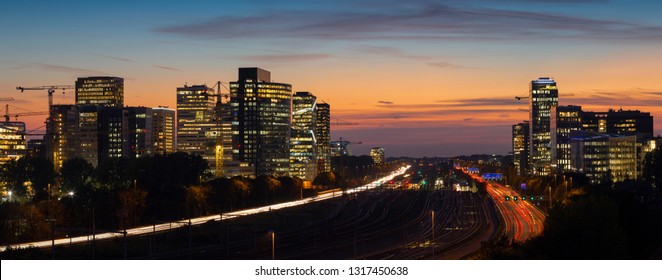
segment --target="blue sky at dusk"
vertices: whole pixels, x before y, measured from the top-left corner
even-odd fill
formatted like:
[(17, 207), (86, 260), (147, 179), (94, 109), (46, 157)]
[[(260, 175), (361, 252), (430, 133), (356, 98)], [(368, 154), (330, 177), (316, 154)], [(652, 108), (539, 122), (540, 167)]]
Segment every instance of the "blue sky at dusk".
[[(662, 133), (662, 73), (659, 63), (662, 59), (662, 1), (585, 0), (367, 1), (259, 1), (65, 1), (20, 1), (5, 3), (0, 11), (0, 29), (4, 38), (0, 47), (0, 97), (14, 97), (9, 109), (15, 112), (47, 110), (46, 93), (15, 91), (16, 86), (72, 84), (78, 76), (109, 75), (125, 77), (125, 106), (175, 106), (175, 88), (184, 85), (236, 81), (238, 67), (257, 66), (271, 71), (273, 80), (292, 84), (295, 91), (309, 91), (332, 106), (332, 118), (360, 125), (332, 127), (332, 137), (364, 142), (354, 147), (355, 154), (366, 153), (371, 146), (384, 146), (388, 156), (445, 156), (475, 153), (506, 153), (510, 151), (511, 125), (527, 118), (528, 103), (515, 100), (514, 96), (527, 95), (529, 81), (544, 76), (554, 77), (558, 83), (561, 105), (582, 105), (588, 110), (602, 111), (610, 108), (639, 109), (654, 114), (657, 135)], [(43, 115), (21, 119), (33, 129), (43, 125)], [(56, 95), (56, 103), (73, 103), (73, 92)]]

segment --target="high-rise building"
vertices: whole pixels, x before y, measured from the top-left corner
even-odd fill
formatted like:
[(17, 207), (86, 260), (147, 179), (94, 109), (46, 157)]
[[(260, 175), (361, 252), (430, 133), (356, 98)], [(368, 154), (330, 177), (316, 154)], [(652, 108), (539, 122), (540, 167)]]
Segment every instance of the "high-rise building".
[(52, 160), (55, 167), (57, 169), (61, 167), (64, 161), (77, 156), (80, 147), (78, 134), (79, 128), (79, 113), (76, 105), (53, 105), (51, 112), (52, 116), (52, 121), (47, 124), (53, 127), (52, 128), (44, 139), (46, 147), (46, 157)]
[(380, 147), (372, 147), (370, 151), (370, 155), (375, 165), (380, 165), (384, 163), (385, 161), (385, 157), (384, 148)]
[(128, 125), (128, 111), (122, 108), (110, 107), (105, 107), (99, 106), (98, 109), (97, 129), (98, 141), (98, 158), (100, 161), (110, 158), (114, 158), (129, 157), (129, 140), (128, 134), (129, 129)]
[(155, 108), (152, 108), (152, 149), (154, 154), (165, 154), (174, 153), (176, 150), (175, 141), (176, 137), (175, 132), (175, 110), (164, 107), (159, 107)]
[(290, 142), (290, 176), (296, 176), (303, 179), (312, 181), (317, 173), (317, 136), (315, 135), (317, 119), (317, 108), (316, 97), (308, 92), (296, 92), (292, 97), (292, 122)]
[(18, 159), (25, 156), (27, 147), (25, 135), (26, 127), (24, 122), (0, 122), (0, 164), (4, 164), (8, 161)]
[(530, 166), (533, 175), (548, 175), (551, 171), (551, 165), (552, 161), (551, 148), (550, 109), (558, 104), (558, 91), (556, 83), (553, 79), (544, 77), (531, 81), (529, 100), (529, 123), (530, 127), (529, 131), (530, 149)]
[(97, 166), (99, 158), (98, 151), (98, 143), (99, 137), (97, 121), (98, 119), (98, 106), (78, 106), (78, 120), (79, 122), (77, 134), (80, 147), (75, 156), (85, 159), (94, 166)]
[(529, 148), (530, 144), (529, 137), (529, 124), (528, 120), (523, 122), (512, 126), (512, 141), (513, 159), (515, 168), (517, 175), (522, 176), (528, 174), (529, 168)]
[(76, 84), (76, 105), (89, 105), (108, 106), (122, 108), (123, 106), (123, 100), (124, 82), (123, 78), (115, 77), (82, 77), (77, 79)]
[(628, 136), (581, 131), (573, 131), (571, 134), (571, 164), (573, 169), (583, 173), (589, 178), (590, 182), (595, 184), (605, 182), (610, 179), (613, 182), (618, 182), (627, 179), (637, 179), (637, 165), (638, 159), (636, 149), (636, 136)]
[(124, 107), (128, 115), (128, 140), (128, 156), (131, 158), (137, 158), (153, 154), (153, 127), (154, 129), (153, 120), (153, 112), (152, 108), (142, 107)]
[(290, 137), (291, 99), (292, 101), (291, 85), (282, 83), (271, 82), (270, 72), (259, 68), (239, 68), (238, 81), (230, 83), (231, 98), (233, 145), (233, 157), (238, 161), (247, 162), (255, 167), (255, 176), (264, 174), (279, 175), (288, 175), (289, 171), (290, 149), (289, 150)]
[(107, 158), (128, 156), (128, 143), (122, 140), (127, 139), (127, 115), (123, 109), (124, 79), (117, 77), (81, 77), (76, 80), (76, 102), (78, 113), (78, 121), (77, 138), (79, 142), (78, 156), (97, 166), (99, 161)]
[(330, 126), (330, 105), (326, 103), (317, 103), (317, 115), (316, 132), (315, 134), (317, 138), (317, 157), (318, 173), (327, 172), (331, 171), (331, 159)]
[(46, 148), (46, 144), (45, 139), (42, 138), (38, 139), (32, 139), (28, 140), (27, 145), (27, 153), (26, 153), (28, 157), (44, 159), (47, 158)]
[(218, 154), (222, 152), (221, 139), (221, 126), (216, 104), (217, 96), (212, 88), (202, 85), (184, 86), (177, 89), (177, 151), (197, 154), (203, 157), (208, 162), (210, 169), (214, 174), (218, 173), (217, 167), (217, 162)]
[(571, 171), (570, 152), (570, 133), (573, 131), (577, 131), (582, 129), (582, 110), (581, 106), (568, 105), (570, 106), (552, 106), (550, 123), (552, 140), (552, 166), (556, 166), (559, 171), (564, 172)]

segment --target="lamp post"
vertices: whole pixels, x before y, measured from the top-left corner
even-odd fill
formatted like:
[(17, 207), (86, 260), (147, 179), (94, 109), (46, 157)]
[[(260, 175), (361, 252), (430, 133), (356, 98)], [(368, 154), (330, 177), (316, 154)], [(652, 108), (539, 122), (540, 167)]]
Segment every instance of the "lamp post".
[(432, 212), (431, 218), (432, 234), (432, 254), (434, 259), (435, 253), (435, 243), (434, 245), (435, 237), (435, 221), (434, 216), (435, 218), (435, 213), (433, 209)]
[(275, 231), (273, 230), (269, 230), (268, 233), (270, 233), (271, 237), (271, 252), (272, 260), (275, 260)]

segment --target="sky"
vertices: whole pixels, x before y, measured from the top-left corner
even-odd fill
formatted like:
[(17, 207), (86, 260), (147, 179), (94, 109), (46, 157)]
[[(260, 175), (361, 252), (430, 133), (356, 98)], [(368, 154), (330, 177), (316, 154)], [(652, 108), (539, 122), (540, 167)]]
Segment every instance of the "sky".
[[(242, 1), (15, 1), (4, 3), (0, 13), (0, 98), (13, 97), (9, 104), (10, 113), (48, 111), (46, 91), (16, 91), (17, 86), (73, 84), (77, 77), (100, 75), (120, 76), (125, 79), (125, 106), (168, 106), (175, 109), (176, 88), (184, 85), (226, 83), (236, 80), (238, 67), (259, 67), (270, 71), (273, 81), (292, 84), (294, 91), (309, 91), (331, 106), (332, 122), (359, 123), (353, 126), (332, 125), (332, 139), (352, 140), (354, 155), (367, 154), (370, 147), (383, 146), (387, 156), (449, 156), (480, 153), (505, 154), (511, 151), (511, 126), (528, 118), (528, 101), (516, 100), (514, 96), (527, 96), (530, 81), (542, 77), (552, 77), (557, 81), (560, 105), (581, 105), (585, 110), (604, 111), (610, 109), (641, 110), (654, 115), (656, 135), (662, 133), (662, 1), (595, 0), (461, 0), (431, 1), (365, 0), (361, 1), (246, 0)], [(19, 118), (26, 123), (29, 130), (43, 130), (44, 115)], [(55, 104), (73, 104), (74, 91), (55, 93)]]

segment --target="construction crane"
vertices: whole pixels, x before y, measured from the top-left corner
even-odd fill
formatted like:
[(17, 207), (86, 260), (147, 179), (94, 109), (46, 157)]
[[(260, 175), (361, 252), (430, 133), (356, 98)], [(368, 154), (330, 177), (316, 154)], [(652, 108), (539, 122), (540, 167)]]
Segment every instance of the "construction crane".
[(9, 122), (10, 121), (10, 117), (13, 116), (17, 119), (20, 116), (28, 116), (45, 115), (49, 115), (49, 113), (48, 111), (36, 112), (27, 112), (11, 114), (10, 116), (9, 109), (9, 105), (7, 104), (5, 109), (5, 113), (4, 118), (5, 116), (5, 122)]
[[(515, 98), (516, 100), (529, 99), (529, 96), (515, 96)], [(574, 94), (570, 93), (566, 94), (560, 94), (557, 96), (574, 96)]]
[(51, 85), (49, 86), (45, 86), (23, 87), (19, 86), (15, 88), (20, 91), (23, 92), (26, 90), (47, 90), (48, 92), (49, 111), (53, 110), (52, 109), (53, 103), (53, 93), (57, 90), (62, 90), (75, 89), (75, 85)]
[(330, 124), (336, 126), (352, 126), (359, 125), (359, 123), (353, 122), (348, 122), (337, 120), (339, 119), (334, 119), (334, 121), (331, 121)]

